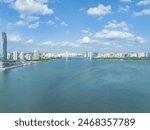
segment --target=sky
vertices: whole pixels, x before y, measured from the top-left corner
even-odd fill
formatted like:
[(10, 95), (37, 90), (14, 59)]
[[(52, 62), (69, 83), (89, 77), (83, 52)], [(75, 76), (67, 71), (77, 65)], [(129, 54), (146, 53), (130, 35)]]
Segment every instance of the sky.
[(89, 51), (102, 53), (113, 52), (150, 52), (150, 0), (0, 0), (0, 32), (6, 32), (8, 39), (8, 51), (31, 52), (36, 49), (42, 52), (46, 52), (55, 53), (68, 51), (69, 52), (82, 52)]

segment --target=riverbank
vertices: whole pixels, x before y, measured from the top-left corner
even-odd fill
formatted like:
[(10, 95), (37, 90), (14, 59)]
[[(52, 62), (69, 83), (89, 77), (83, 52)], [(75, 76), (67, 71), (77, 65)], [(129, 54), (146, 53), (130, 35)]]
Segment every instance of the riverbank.
[(95, 58), (93, 59), (100, 60), (150, 60), (150, 58), (144, 58), (146, 57), (138, 58), (137, 57), (131, 58), (127, 57), (125, 58)]
[(23, 64), (18, 64), (20, 65), (15, 65), (7, 67), (0, 68), (0, 71), (2, 71), (14, 68), (21, 67), (25, 65)]
[[(4, 71), (9, 69), (13, 69), (13, 68), (22, 67), (22, 66), (30, 65), (30, 64), (36, 64), (36, 63), (45, 62), (49, 60), (32, 60), (32, 61), (23, 62), (24, 63), (16, 64), (16, 65), (13, 65), (8, 67), (4, 67), (2, 68), (0, 67), (0, 71)], [(50, 59), (49, 59), (50, 60)]]

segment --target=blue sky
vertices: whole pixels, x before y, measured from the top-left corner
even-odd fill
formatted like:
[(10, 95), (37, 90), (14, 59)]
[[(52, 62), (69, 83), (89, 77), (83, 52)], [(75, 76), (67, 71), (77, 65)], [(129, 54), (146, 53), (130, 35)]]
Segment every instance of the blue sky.
[(83, 52), (87, 51), (100, 52), (150, 52), (150, 36), (149, 38), (150, 30), (150, 0), (0, 0), (0, 31), (6, 32), (8, 36), (8, 51), (12, 51), (14, 50), (28, 52), (33, 51), (35, 48), (43, 52), (63, 52), (67, 51), (72, 52)]

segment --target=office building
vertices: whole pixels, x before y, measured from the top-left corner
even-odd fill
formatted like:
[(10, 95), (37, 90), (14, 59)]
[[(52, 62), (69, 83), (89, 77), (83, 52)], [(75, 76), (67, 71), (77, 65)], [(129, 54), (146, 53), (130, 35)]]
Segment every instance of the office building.
[(4, 67), (5, 65), (6, 60), (7, 62), (7, 36), (5, 32), (1, 32), (3, 33), (0, 33), (0, 67)]

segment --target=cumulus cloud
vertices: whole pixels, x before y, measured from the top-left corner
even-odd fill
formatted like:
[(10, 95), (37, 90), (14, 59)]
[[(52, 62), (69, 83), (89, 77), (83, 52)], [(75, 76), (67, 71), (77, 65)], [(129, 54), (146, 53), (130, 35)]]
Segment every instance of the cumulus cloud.
[(13, 42), (19, 42), (23, 39), (18, 35), (8, 35), (8, 41)]
[(44, 15), (49, 14), (53, 14), (53, 10), (52, 9), (48, 7), (48, 0), (0, 0), (0, 2), (2, 2), (9, 3), (11, 7), (19, 12), (20, 14), (25, 15), (31, 16), (32, 15), (39, 14)]
[(135, 16), (148, 15), (150, 15), (150, 9), (144, 9), (144, 10), (134, 13)]
[(31, 44), (33, 43), (33, 40), (31, 39), (28, 40), (24, 43)]
[(97, 41), (93, 39), (92, 39), (88, 36), (84, 36), (83, 38), (79, 40), (79, 43), (83, 43), (87, 44), (92, 43), (96, 43)]
[(93, 37), (98, 41), (108, 41), (112, 42), (112, 40), (116, 42), (119, 42), (120, 44), (120, 41), (123, 41), (123, 43), (126, 42), (141, 43), (147, 43), (147, 40), (141, 36), (139, 36), (130, 32), (129, 31), (127, 22), (124, 21), (120, 22), (116, 21), (118, 20), (112, 20), (110, 21), (105, 25), (103, 30), (95, 33), (95, 35)]
[(81, 41), (83, 43), (90, 43), (91, 41), (90, 37), (86, 36), (82, 38)]
[(146, 40), (142, 37), (141, 36), (137, 36), (129, 32), (119, 31), (113, 30), (109, 30), (105, 29), (100, 32), (98, 32), (95, 34), (95, 38), (105, 39), (110, 40), (114, 39), (115, 40), (123, 40), (135, 42), (141, 43), (145, 43), (148, 41)]
[(130, 32), (129, 31), (127, 22), (123, 21), (119, 22), (116, 20), (110, 20), (112, 21), (108, 21), (107, 23), (101, 31), (97, 32), (91, 36), (88, 35), (86, 34), (88, 34), (88, 30), (83, 30), (81, 31), (87, 35), (87, 36), (85, 36), (79, 40), (79, 43), (84, 43), (88, 44), (92, 43), (100, 45), (111, 46), (114, 41), (119, 44), (128, 42), (133, 43), (147, 43), (147, 40), (141, 36), (139, 36)]
[(35, 29), (39, 27), (39, 22), (35, 22), (37, 23), (31, 24), (27, 27), (30, 29)]
[(128, 30), (128, 26), (126, 22), (124, 21), (119, 22), (116, 20), (111, 20), (113, 21), (109, 21), (107, 24), (106, 26), (105, 24), (105, 28), (108, 29), (117, 29), (118, 28), (123, 30), (126, 31)]
[[(50, 15), (54, 13), (53, 9), (52, 9), (48, 7), (48, 2), (50, 1), (46, 0), (0, 0), (0, 2), (3, 2), (9, 4), (9, 6), (20, 13), (20, 17), (21, 19), (15, 23), (10, 23), (9, 22), (8, 27), (19, 26), (25, 26), (29, 28), (30, 29), (38, 28), (39, 26), (39, 19), (40, 19), (39, 15)], [(34, 25), (33, 22), (36, 22)]]
[(48, 5), (44, 3), (48, 2), (47, 1), (31, 0), (18, 0), (14, 1), (11, 5), (11, 7), (18, 11), (19, 12), (23, 15), (27, 15), (31, 16), (29, 15), (40, 14), (44, 15), (47, 14), (53, 14), (53, 10), (49, 8), (48, 9)]
[(106, 6), (102, 4), (101, 4), (96, 7), (90, 8), (87, 10), (87, 14), (90, 15), (99, 16), (103, 16), (107, 14), (111, 13), (111, 5)]
[(95, 35), (96, 38), (100, 38), (113, 39), (130, 39), (134, 37), (134, 35), (128, 32), (119, 31), (113, 30), (109, 30), (105, 29), (103, 30), (101, 31), (103, 32), (97, 32)]
[(150, 0), (142, 0), (138, 2), (137, 5), (140, 6), (145, 5), (149, 5), (150, 4)]
[(15, 23), (8, 23), (7, 26), (9, 28), (11, 28), (15, 26), (22, 26), (22, 27), (27, 25), (27, 23), (25, 21), (21, 20), (20, 20)]
[(24, 21), (20, 20), (16, 22), (15, 25), (18, 26), (25, 26), (26, 24)]
[(119, 6), (118, 12), (123, 13), (125, 13), (130, 11), (130, 8), (127, 4), (125, 7)]

